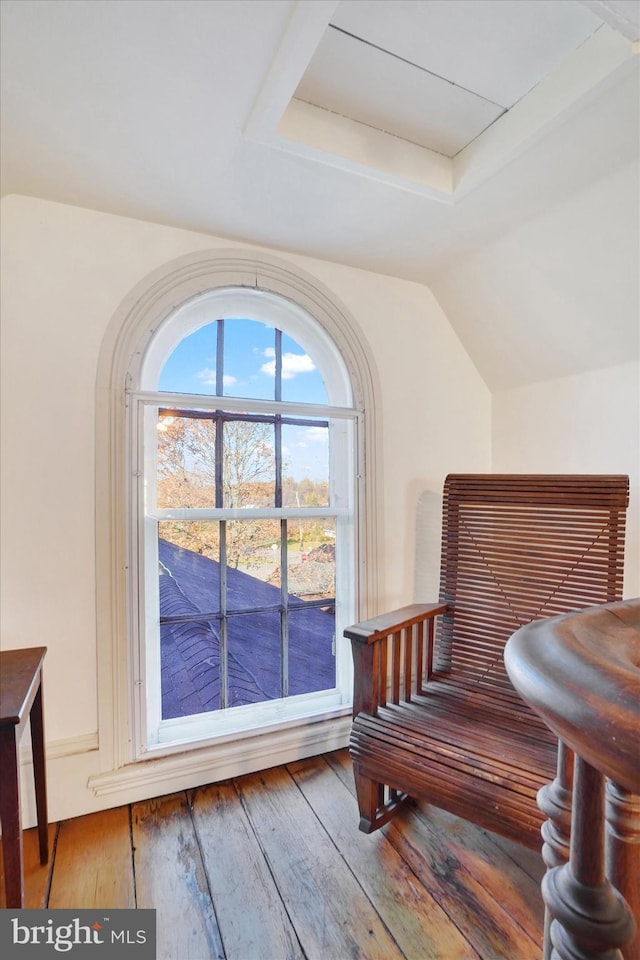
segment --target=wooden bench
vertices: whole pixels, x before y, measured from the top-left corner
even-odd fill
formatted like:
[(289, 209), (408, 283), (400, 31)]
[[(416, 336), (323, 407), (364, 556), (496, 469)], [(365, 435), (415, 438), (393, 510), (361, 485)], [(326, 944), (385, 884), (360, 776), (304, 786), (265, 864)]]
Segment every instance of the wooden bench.
[(409, 797), (419, 798), (535, 849), (540, 847), (540, 828), (544, 818), (536, 803), (537, 790), (555, 776), (557, 741), (513, 689), (502, 660), (505, 643), (518, 628), (531, 621), (621, 599), (628, 478), (623, 476), (506, 475), (449, 475), (444, 490), (440, 600), (435, 604), (415, 604), (349, 627), (344, 633), (352, 642), (355, 672), (354, 719), (350, 743), (362, 828), (367, 833), (385, 824)]

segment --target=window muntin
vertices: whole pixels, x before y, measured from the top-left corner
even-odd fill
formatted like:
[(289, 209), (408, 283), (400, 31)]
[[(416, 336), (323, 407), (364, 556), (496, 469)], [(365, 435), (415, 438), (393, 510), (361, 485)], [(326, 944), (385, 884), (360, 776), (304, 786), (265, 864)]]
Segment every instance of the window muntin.
[[(356, 415), (350, 407), (320, 407), (319, 396), (343, 400), (350, 388), (339, 362), (327, 378), (329, 392), (310, 359), (293, 363), (309, 368), (287, 378), (287, 356), (309, 356), (294, 338), (263, 322), (204, 318), (202, 300), (193, 306), (201, 325), (188, 331), (172, 351), (154, 341), (143, 365), (142, 385), (147, 390), (137, 395), (144, 452), (144, 509), (145, 621), (147, 666), (155, 664), (158, 681), (141, 706), (142, 754), (157, 744), (196, 739), (330, 710), (350, 699), (349, 663), (334, 659), (337, 623), (345, 625), (353, 609), (353, 457)], [(229, 328), (262, 349), (263, 380), (270, 382), (270, 396), (253, 382), (256, 395), (242, 400), (225, 392), (236, 388), (224, 371), (233, 368), (233, 340)], [(174, 381), (187, 389), (187, 396), (168, 388), (177, 350), (190, 357), (190, 370), (197, 373), (205, 334), (209, 349), (215, 329), (217, 357), (208, 382), (199, 377), (200, 401), (195, 400), (193, 377)], [(176, 703), (168, 654), (187, 643), (204, 654), (182, 704)], [(177, 594), (170, 562), (183, 568), (189, 554), (202, 582), (204, 560), (210, 561), (208, 594), (179, 586), (180, 613), (167, 614), (161, 599)], [(302, 375), (316, 377), (314, 401), (308, 392), (299, 392), (300, 402), (281, 399)], [(237, 473), (239, 450), (233, 440), (249, 437), (260, 451)], [(306, 476), (294, 477), (290, 457), (307, 449)], [(237, 589), (238, 577), (251, 578), (253, 601)], [(322, 342), (320, 354), (326, 363), (327, 345)], [(148, 567), (159, 569), (154, 582)], [(255, 599), (265, 587), (269, 596)], [(174, 324), (183, 307), (170, 319)]]

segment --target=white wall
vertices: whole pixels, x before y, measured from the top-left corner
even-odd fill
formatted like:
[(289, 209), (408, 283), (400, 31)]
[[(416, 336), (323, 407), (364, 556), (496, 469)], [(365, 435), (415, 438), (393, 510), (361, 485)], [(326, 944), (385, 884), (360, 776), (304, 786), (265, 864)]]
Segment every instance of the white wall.
[(628, 511), (624, 596), (628, 598), (640, 596), (640, 364), (636, 361), (596, 371), (495, 393), (493, 400), (493, 471), (500, 472), (624, 473), (630, 476), (630, 506)]
[[(87, 787), (87, 778), (98, 770), (97, 693), (109, 691), (110, 677), (97, 676), (95, 592), (95, 396), (98, 359), (104, 334), (121, 301), (144, 276), (163, 264), (192, 251), (237, 246), (226, 240), (26, 197), (12, 196), (2, 200), (2, 613), (1, 644), (6, 648), (46, 644), (45, 699), (51, 818), (59, 819), (130, 799), (125, 795), (98, 798)], [(381, 418), (380, 470), (384, 505), (384, 595), (379, 598), (380, 610), (413, 600), (416, 510), (423, 493), (440, 489), (444, 475), (451, 470), (490, 470), (491, 399), (486, 388), (429, 290), (422, 286), (321, 261), (279, 253), (328, 286), (354, 316), (375, 360), (382, 389), (377, 415)], [(32, 817), (31, 790), (27, 790), (27, 820)]]

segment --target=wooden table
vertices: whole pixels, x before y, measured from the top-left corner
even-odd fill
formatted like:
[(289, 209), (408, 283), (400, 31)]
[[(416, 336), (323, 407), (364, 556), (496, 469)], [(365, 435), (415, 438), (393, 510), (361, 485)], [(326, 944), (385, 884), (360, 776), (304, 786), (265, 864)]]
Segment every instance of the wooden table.
[(48, 862), (48, 830), (42, 698), (42, 665), (47, 647), (0, 651), (0, 814), (7, 908), (22, 908), (24, 899), (24, 883), (20, 788), (19, 743), (28, 718), (30, 718), (40, 856), (41, 865)]

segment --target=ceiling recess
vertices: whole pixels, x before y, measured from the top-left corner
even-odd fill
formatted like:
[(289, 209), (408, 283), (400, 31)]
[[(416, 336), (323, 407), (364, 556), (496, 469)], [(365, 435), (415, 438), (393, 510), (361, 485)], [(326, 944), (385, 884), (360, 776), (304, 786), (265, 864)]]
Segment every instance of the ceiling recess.
[(452, 158), (521, 99), (570, 53), (580, 46), (603, 22), (581, 4), (554, 0), (500, 0), (495, 3), (470, 0), (410, 0), (344, 0), (337, 7), (296, 90), (297, 99)]
[(638, 68), (629, 31), (604, 21), (613, 18), (611, 3), (568, 0), (327, 0), (297, 5), (244, 129), (247, 137), (281, 150), (449, 204), (457, 202), (601, 93)]

